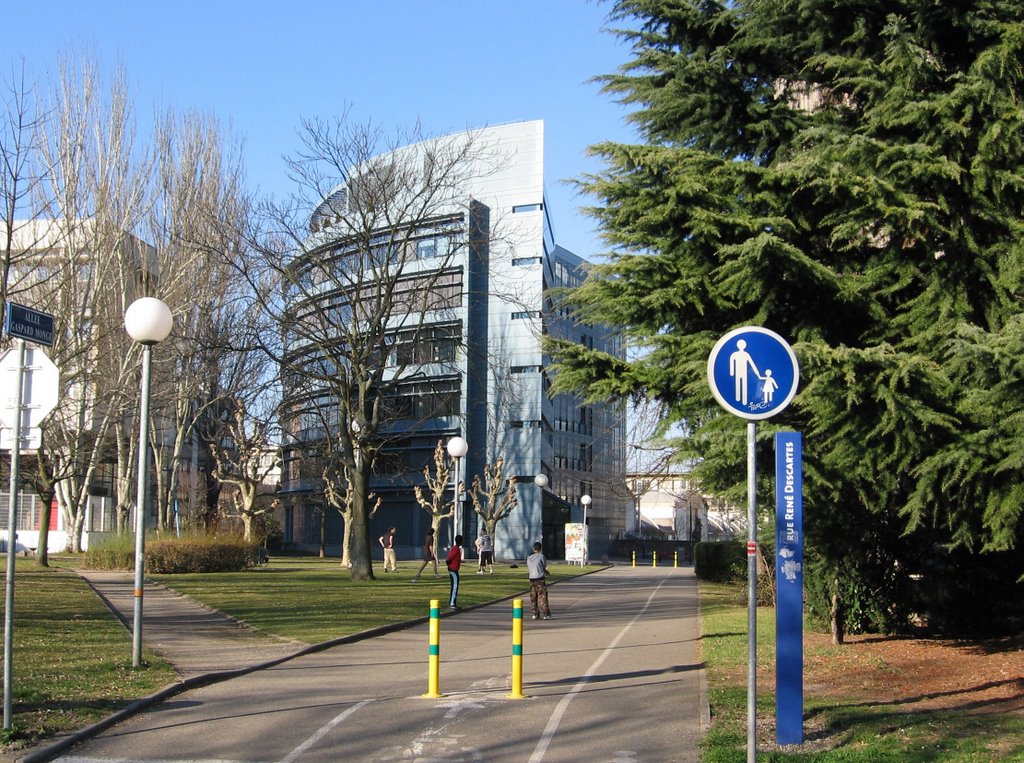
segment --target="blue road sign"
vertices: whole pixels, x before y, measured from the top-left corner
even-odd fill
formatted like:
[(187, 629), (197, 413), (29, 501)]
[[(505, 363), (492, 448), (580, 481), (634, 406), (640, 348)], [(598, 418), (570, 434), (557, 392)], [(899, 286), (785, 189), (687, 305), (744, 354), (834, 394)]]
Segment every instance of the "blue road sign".
[(803, 569), (804, 547), (803, 518), (803, 471), (802, 434), (795, 432), (780, 432), (775, 435), (776, 451), (776, 739), (780, 745), (803, 744)]
[(53, 315), (16, 304), (9, 301), (6, 306), (5, 324), (8, 335), (28, 340), (46, 346), (53, 346), (54, 319)]
[(761, 327), (747, 326), (732, 330), (717, 342), (708, 359), (708, 379), (713, 394), (718, 403), (729, 412), (748, 420), (767, 419), (783, 410), (795, 396), (799, 381), (799, 369), (797, 359), (790, 345), (776, 333)]

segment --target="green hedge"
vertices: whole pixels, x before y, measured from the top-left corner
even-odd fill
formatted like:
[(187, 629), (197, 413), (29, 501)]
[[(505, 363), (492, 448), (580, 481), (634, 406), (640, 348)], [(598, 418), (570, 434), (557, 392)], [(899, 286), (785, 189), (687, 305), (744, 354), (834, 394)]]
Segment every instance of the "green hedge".
[[(256, 564), (258, 557), (258, 545), (243, 540), (240, 536), (189, 535), (180, 537), (155, 535), (147, 541), (145, 549), (145, 572), (152, 573), (225, 572), (239, 571)], [(134, 537), (127, 534), (89, 549), (86, 554), (85, 565), (90, 569), (129, 570), (134, 569)]]
[(695, 572), (698, 579), (715, 582), (729, 582), (746, 579), (747, 569), (746, 544), (742, 541), (717, 541), (713, 542), (701, 542), (696, 545), (694, 552)]

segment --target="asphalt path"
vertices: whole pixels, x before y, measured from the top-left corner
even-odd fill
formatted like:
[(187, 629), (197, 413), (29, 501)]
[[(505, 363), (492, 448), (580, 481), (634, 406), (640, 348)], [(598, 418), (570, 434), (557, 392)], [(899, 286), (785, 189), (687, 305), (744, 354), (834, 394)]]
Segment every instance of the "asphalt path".
[(428, 628), (427, 624), (302, 656), (242, 676), (183, 692), (113, 727), (55, 759), (67, 763), (151, 762), (170, 763), (306, 763), (346, 761), (434, 763), (464, 761), (552, 763), (584, 760), (614, 763), (695, 763), (708, 716), (702, 668), (698, 655), (698, 599), (693, 569), (617, 566), (550, 587), (553, 620), (531, 621), (528, 598), (524, 603), (523, 699), (510, 699), (512, 659), (512, 602), (504, 602), (440, 618), (440, 698), (428, 698)]

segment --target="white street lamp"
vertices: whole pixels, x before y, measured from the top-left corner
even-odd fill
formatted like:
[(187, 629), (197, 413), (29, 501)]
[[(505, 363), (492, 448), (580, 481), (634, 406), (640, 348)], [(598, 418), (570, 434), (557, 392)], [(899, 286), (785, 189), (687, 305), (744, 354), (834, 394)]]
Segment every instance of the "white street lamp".
[(126, 331), (133, 340), (142, 345), (142, 375), (140, 399), (140, 424), (138, 446), (134, 592), (133, 650), (132, 661), (133, 667), (141, 666), (144, 562), (145, 501), (148, 471), (148, 434), (151, 358), (151, 346), (166, 339), (173, 325), (171, 310), (162, 300), (150, 297), (144, 297), (133, 302), (126, 311), (124, 320)]
[(592, 496), (585, 494), (581, 496), (580, 500), (583, 507), (583, 523), (584, 545), (584, 556), (583, 563), (588, 564), (589, 548), (589, 528), (587, 522), (587, 510), (592, 501)]
[(454, 536), (462, 535), (462, 500), (460, 492), (461, 460), (468, 454), (468, 443), (463, 437), (457, 436), (450, 439), (447, 444), (447, 452), (456, 462), (454, 481)]
[(542, 490), (549, 484), (549, 478), (544, 473), (540, 473), (535, 476), (534, 481), (537, 486)]

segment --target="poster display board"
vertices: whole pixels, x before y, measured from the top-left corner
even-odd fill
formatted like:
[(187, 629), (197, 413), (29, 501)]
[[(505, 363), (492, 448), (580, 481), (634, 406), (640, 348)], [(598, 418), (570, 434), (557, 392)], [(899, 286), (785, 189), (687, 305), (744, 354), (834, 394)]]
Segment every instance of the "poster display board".
[(582, 523), (567, 523), (565, 526), (565, 546), (566, 562), (571, 564), (576, 563), (580, 564), (581, 566), (585, 564), (588, 556), (587, 539), (587, 527)]

